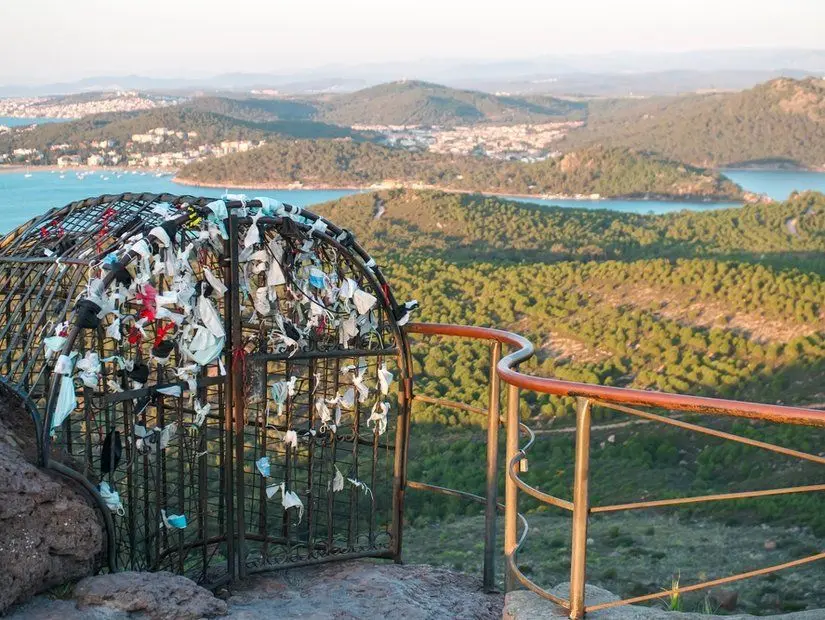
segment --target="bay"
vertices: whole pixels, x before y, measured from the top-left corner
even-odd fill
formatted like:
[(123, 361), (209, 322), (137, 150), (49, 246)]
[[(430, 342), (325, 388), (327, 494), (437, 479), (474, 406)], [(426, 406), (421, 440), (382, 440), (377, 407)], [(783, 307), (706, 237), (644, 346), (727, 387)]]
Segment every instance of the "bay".
[(767, 195), (776, 200), (785, 200), (793, 192), (811, 190), (825, 192), (825, 173), (812, 171), (774, 170), (756, 170), (726, 169), (721, 171), (726, 176), (749, 191)]
[[(0, 233), (5, 233), (35, 216), (55, 207), (88, 197), (129, 192), (169, 193), (219, 197), (224, 193), (222, 189), (188, 186), (175, 183), (170, 175), (109, 170), (86, 171), (82, 178), (78, 178), (78, 170), (54, 171), (32, 168), (28, 177), (23, 170), (0, 173)], [(724, 170), (725, 174), (748, 190), (766, 194), (777, 200), (785, 200), (792, 191), (817, 190), (825, 192), (825, 173), (815, 172), (748, 170)], [(563, 200), (504, 196), (520, 202), (569, 208), (604, 209), (627, 213), (658, 214), (685, 210), (700, 211), (739, 207), (739, 203), (645, 201), (641, 200)], [(357, 192), (350, 190), (276, 190), (232, 189), (228, 193), (275, 198), (284, 202), (304, 207), (340, 198)]]
[[(135, 174), (110, 170), (92, 171), (78, 179), (77, 170), (57, 171), (39, 170), (32, 168), (27, 178), (25, 171), (0, 173), (0, 234), (4, 234), (35, 216), (55, 207), (59, 207), (74, 201), (105, 194), (117, 194), (129, 192), (167, 193), (220, 198), (225, 192), (219, 189), (184, 185), (173, 182), (170, 174), (157, 176), (153, 173)], [(350, 190), (253, 190), (231, 189), (228, 193), (275, 198), (283, 202), (303, 207), (337, 199), (357, 192)]]
[(8, 127), (25, 126), (35, 124), (40, 124), (56, 122), (65, 122), (72, 119), (44, 118), (37, 118), (33, 117), (29, 118), (7, 117), (0, 116), (0, 125)]

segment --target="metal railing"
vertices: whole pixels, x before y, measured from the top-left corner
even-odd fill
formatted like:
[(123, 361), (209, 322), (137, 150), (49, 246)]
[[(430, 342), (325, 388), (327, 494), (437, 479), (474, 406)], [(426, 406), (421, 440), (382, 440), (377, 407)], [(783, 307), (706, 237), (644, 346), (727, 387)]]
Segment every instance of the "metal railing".
[[(587, 612), (648, 601), (712, 587), (807, 564), (825, 559), (825, 551), (792, 561), (721, 578), (596, 605), (585, 605), (588, 518), (592, 514), (710, 502), (825, 491), (825, 484), (821, 484), (596, 506), (591, 505), (589, 489), (591, 411), (593, 404), (644, 419), (824, 465), (823, 457), (748, 438), (635, 408), (639, 406), (789, 424), (825, 427), (825, 412), (809, 409), (586, 384), (527, 375), (519, 372), (518, 365), (533, 356), (534, 346), (522, 336), (498, 329), (455, 325), (418, 323), (407, 326), (407, 332), (427, 336), (447, 336), (491, 342), (490, 397), (487, 411), (461, 403), (422, 396), (412, 396), (416, 400), (488, 416), (486, 497), (417, 482), (408, 482), (409, 487), (454, 495), (485, 503), (484, 587), (489, 591), (494, 589), (495, 530), (497, 510), (503, 506), (497, 501), (498, 443), (500, 381), (507, 383), (506, 440), (506, 467), (504, 509), (504, 530), (505, 584), (508, 592), (519, 584), (569, 611), (572, 620), (582, 619)], [(532, 431), (519, 421), (520, 390), (576, 399), (575, 455), (572, 500), (563, 499), (543, 492), (522, 480), (518, 474), (526, 470), (527, 452), (536, 440)], [(525, 576), (517, 567), (516, 556), (526, 537), (528, 523), (517, 511), (519, 492), (572, 514), (572, 537), (570, 564), (570, 587), (568, 599), (555, 596)], [(503, 344), (516, 349), (501, 358)], [(528, 435), (527, 444), (519, 446), (519, 433)], [(518, 531), (519, 518), (522, 522), (521, 536)]]

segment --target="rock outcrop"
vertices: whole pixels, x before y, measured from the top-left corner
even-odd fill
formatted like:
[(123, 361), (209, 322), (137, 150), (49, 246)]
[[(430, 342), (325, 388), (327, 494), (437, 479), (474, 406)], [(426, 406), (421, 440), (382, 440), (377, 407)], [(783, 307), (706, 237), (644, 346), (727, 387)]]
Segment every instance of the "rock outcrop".
[(124, 572), (97, 576), (84, 579), (76, 587), (74, 593), (77, 608), (82, 611), (95, 607), (104, 607), (109, 610), (125, 612), (138, 615), (145, 618), (171, 620), (194, 620), (225, 615), (227, 611), (227, 604), (188, 578), (163, 571), (154, 573), (134, 572)]
[(344, 620), (367, 618), (404, 618), (408, 620), (438, 620), (456, 618), (471, 618), (475, 620), (500, 620), (504, 595), (483, 593), (478, 579), (448, 570), (424, 565), (400, 565), (369, 560), (338, 562), (253, 575), (245, 581), (219, 590), (226, 603), (186, 578), (165, 573), (121, 573), (88, 578), (77, 585), (74, 599), (54, 600), (41, 596), (14, 610), (8, 620), (145, 620), (210, 618), (224, 614), (227, 620), (278, 620), (290, 618), (333, 618)]
[(104, 542), (101, 519), (89, 500), (65, 480), (40, 469), (34, 465), (36, 438), (34, 426), (27, 411), (12, 397), (3, 391), (0, 402), (0, 559), (3, 565), (0, 571), (0, 615), (10, 606), (50, 587), (79, 579), (95, 572), (101, 559)]

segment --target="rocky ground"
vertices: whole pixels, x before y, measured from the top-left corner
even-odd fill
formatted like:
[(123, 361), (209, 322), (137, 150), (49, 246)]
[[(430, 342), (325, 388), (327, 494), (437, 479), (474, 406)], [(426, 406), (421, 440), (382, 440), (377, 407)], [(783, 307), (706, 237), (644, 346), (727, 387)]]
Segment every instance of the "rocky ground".
[[(12, 611), (9, 620), (189, 620), (220, 617), (236, 620), (261, 620), (289, 618), (352, 620), (366, 618), (396, 618), (416, 620), (469, 619), (539, 620), (568, 617), (565, 611), (528, 591), (516, 591), (507, 595), (482, 593), (478, 580), (463, 574), (426, 565), (400, 565), (365, 560), (333, 563), (253, 576), (237, 587), (219, 589), (216, 595), (185, 578), (167, 573), (139, 573), (129, 572), (85, 578), (62, 599), (42, 595)], [(619, 607), (587, 615), (594, 620), (711, 620), (722, 616), (674, 612), (648, 607)], [(586, 597), (588, 605), (617, 600), (617, 595), (589, 584)], [(811, 610), (773, 617), (777, 620), (823, 620), (825, 610)], [(551, 591), (558, 596), (566, 597), (569, 584), (561, 584)], [(731, 620), (745, 620), (755, 617), (746, 615), (724, 616)]]
[(218, 590), (219, 598), (185, 578), (167, 573), (121, 573), (84, 579), (75, 588), (73, 593), (63, 600), (42, 595), (11, 612), (10, 620), (166, 620), (190, 620), (223, 616), (236, 620), (295, 618), (333, 618), (339, 620), (385, 617), (415, 619), (471, 618), (482, 620), (501, 618), (504, 596), (499, 594), (483, 594), (478, 580), (460, 573), (428, 566), (353, 561), (327, 564), (253, 576), (237, 588)]
[[(624, 597), (637, 596), (669, 588), (673, 579), (679, 579), (682, 586), (793, 560), (821, 552), (825, 547), (823, 540), (802, 529), (761, 525), (726, 524), (706, 519), (693, 519), (677, 514), (659, 514), (638, 511), (593, 517), (590, 522), (588, 548), (588, 581)], [(805, 566), (730, 584), (721, 592), (698, 592), (685, 595), (683, 609), (691, 612), (706, 609), (719, 610), (725, 599), (735, 596), (730, 612), (770, 615), (825, 607), (825, 589), (821, 588), (825, 565), (820, 561)], [(425, 562), (473, 574), (480, 574), (483, 556), (483, 516), (468, 516), (412, 525), (405, 530), (405, 559), (414, 562)], [(523, 551), (519, 556), (519, 567), (530, 579), (547, 588), (569, 580), (570, 518), (542, 510), (528, 515), (530, 530)], [(498, 583), (503, 586), (503, 556), (497, 559)], [(500, 530), (497, 541), (504, 540)], [(663, 602), (653, 602), (661, 609)]]

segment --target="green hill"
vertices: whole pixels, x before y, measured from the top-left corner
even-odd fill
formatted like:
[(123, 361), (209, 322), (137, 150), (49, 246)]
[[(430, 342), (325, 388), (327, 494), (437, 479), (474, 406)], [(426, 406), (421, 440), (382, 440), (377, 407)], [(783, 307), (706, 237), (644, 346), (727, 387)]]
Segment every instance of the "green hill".
[(261, 148), (216, 159), (201, 160), (183, 168), (178, 177), (181, 181), (205, 185), (228, 186), (281, 186), (295, 183), (327, 187), (367, 187), (388, 182), (404, 185), (431, 186), (450, 190), (529, 195), (558, 194), (599, 194), (603, 196), (636, 196), (652, 194), (665, 197), (734, 199), (742, 196), (740, 187), (713, 173), (621, 149), (593, 149), (535, 163), (509, 162), (477, 157), (406, 151), (373, 144), (340, 140), (289, 141), (273, 140)]
[[(537, 357), (523, 365), (526, 372), (568, 380), (747, 400), (803, 404), (822, 403), (825, 366), (825, 264), (820, 257), (825, 246), (825, 195), (805, 193), (786, 202), (752, 205), (723, 211), (652, 216), (531, 206), (490, 197), (399, 190), (351, 196), (313, 209), (346, 226), (378, 258), (398, 298), (419, 300), (421, 308), (415, 320), (501, 327), (523, 333), (537, 345)], [(649, 497), (662, 498), (758, 488), (814, 484), (820, 475), (817, 467), (729, 442), (711, 440), (658, 425), (622, 425), (595, 431), (591, 489), (598, 504), (632, 501), (642, 488)], [(484, 490), (484, 460), (483, 420), (418, 400), (413, 407), (411, 479), (477, 492)], [(449, 339), (414, 338), (413, 359), (416, 393), (486, 407), (489, 349), (485, 344)], [(713, 521), (720, 524), (794, 526), (825, 536), (822, 496), (807, 493), (788, 504), (787, 497), (766, 498), (751, 502), (716, 502), (679, 510), (679, 519)], [(570, 497), (573, 434), (540, 435), (531, 455), (529, 479), (544, 491)], [(688, 420), (802, 450), (820, 452), (823, 430), (697, 416)], [(573, 426), (574, 400), (524, 392), (520, 417), (532, 427), (548, 433)], [(475, 515), (476, 507), (412, 493), (408, 517), (432, 539), (433, 523), (459, 511)], [(542, 576), (551, 564), (565, 562), (562, 543), (520, 557)], [(673, 565), (683, 568), (677, 544), (670, 565), (636, 554), (627, 561), (668, 578)], [(462, 544), (439, 538), (445, 561), (468, 561)], [(594, 408), (595, 425), (626, 422), (628, 418), (601, 407)], [(761, 589), (743, 590), (742, 600), (757, 609)], [(521, 506), (533, 522), (538, 503), (525, 497)], [(798, 218), (796, 233), (788, 232), (787, 218)], [(610, 521), (612, 529), (625, 531), (625, 521)], [(666, 540), (661, 548), (670, 554), (674, 540)], [(630, 589), (625, 577), (611, 583)]]
[(214, 113), (242, 120), (257, 122), (288, 121), (311, 121), (318, 111), (317, 105), (313, 102), (297, 99), (275, 98), (237, 98), (209, 96), (207, 97), (197, 97), (184, 104), (187, 108)]
[(354, 124), (381, 125), (431, 125), (448, 126), (483, 122), (498, 123), (521, 123), (563, 120), (571, 115), (584, 114), (585, 104), (547, 97), (537, 97), (525, 98), (498, 96), (476, 91), (456, 89), (420, 81), (401, 81), (380, 85), (330, 99), (320, 108), (319, 118), (329, 122), (349, 126)]
[(184, 105), (190, 108), (254, 122), (316, 120), (344, 126), (361, 125), (427, 125), (448, 126), (479, 123), (525, 123), (555, 121), (584, 117), (587, 104), (544, 96), (517, 97), (499, 96), (477, 91), (456, 89), (420, 81), (399, 81), (371, 87), (352, 93), (312, 98), (256, 98), (198, 97)]
[(93, 115), (69, 122), (40, 124), (33, 129), (20, 129), (0, 135), (0, 152), (7, 152), (17, 148), (33, 148), (47, 152), (51, 145), (64, 144), (76, 145), (96, 140), (110, 139), (122, 146), (135, 134), (145, 133), (153, 129), (163, 127), (174, 131), (195, 132), (197, 137), (188, 139), (192, 145), (239, 139), (261, 140), (271, 136), (302, 139), (320, 138), (361, 137), (365, 135), (346, 128), (312, 121), (273, 120), (257, 122), (184, 106), (171, 106), (143, 112)]
[(818, 78), (795, 80), (782, 78), (737, 93), (702, 95), (661, 99), (636, 105), (608, 107), (603, 105), (595, 106), (584, 128), (572, 131), (559, 146), (572, 150), (602, 144), (653, 151), (665, 157), (702, 166), (730, 166), (752, 164), (785, 164), (819, 168), (825, 166), (825, 81)]
[[(389, 263), (408, 256), (434, 256), (455, 261), (488, 261), (508, 263), (530, 260), (544, 262), (577, 259), (618, 259), (741, 256), (758, 252), (760, 256), (795, 257), (813, 264), (825, 249), (825, 195), (812, 192), (798, 195), (784, 203), (752, 204), (739, 208), (700, 212), (685, 211), (661, 215), (641, 215), (611, 211), (537, 206), (490, 196), (409, 190), (388, 190), (354, 195), (313, 208), (333, 221), (343, 222), (370, 251), (391, 255)], [(796, 220), (796, 234), (790, 234), (786, 223)]]

